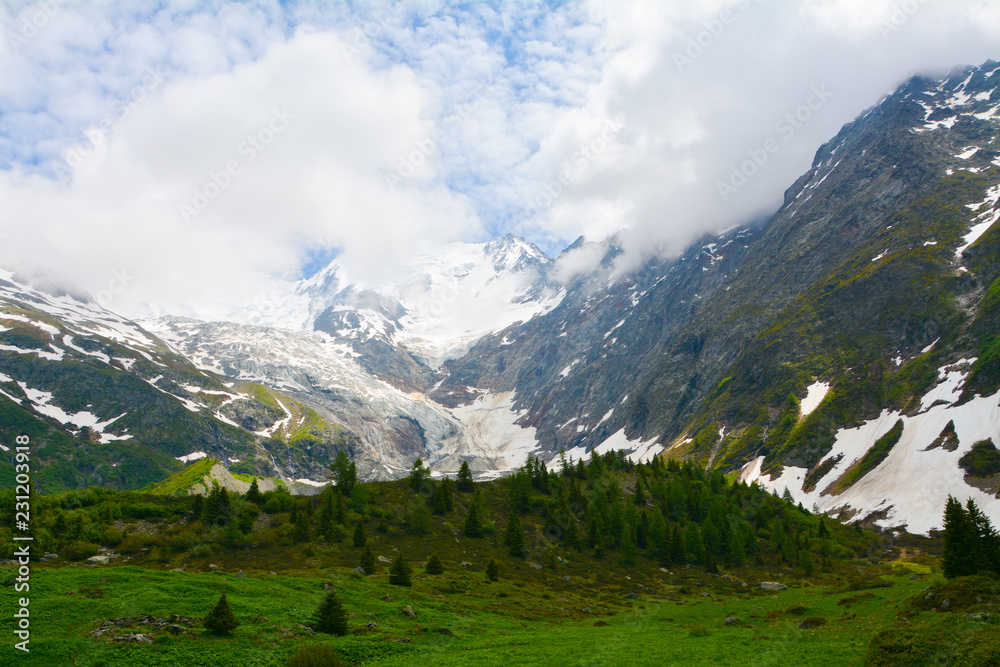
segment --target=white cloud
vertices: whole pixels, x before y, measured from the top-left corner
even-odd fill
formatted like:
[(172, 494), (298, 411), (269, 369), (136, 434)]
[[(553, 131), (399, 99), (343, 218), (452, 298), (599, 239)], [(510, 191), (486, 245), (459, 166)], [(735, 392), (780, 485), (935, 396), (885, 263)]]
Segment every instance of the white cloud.
[[(821, 0), (807, 3), (594, 0), (555, 8), (520, 4), (453, 6), (425, 1), (382, 6), (298, 3), (169, 3), (148, 11), (125, 5), (65, 5), (24, 45), (0, 44), (0, 132), (1, 264), (24, 271), (44, 272), (96, 294), (122, 269), (132, 278), (111, 306), (137, 316), (147, 304), (182, 312), (184, 304), (245, 298), (296, 272), (309, 248), (338, 246), (353, 274), (382, 274), (424, 241), (480, 240), (513, 230), (556, 252), (581, 234), (596, 240), (627, 227), (619, 241), (633, 264), (650, 251), (675, 252), (704, 231), (719, 230), (776, 208), (786, 187), (808, 167), (815, 149), (907, 75), (995, 57), (1000, 35), (1000, 7), (988, 1)], [(723, 201), (716, 185), (770, 137), (781, 147), (746, 185)], [(100, 146), (74, 169), (71, 182), (52, 183), (49, 166), (95, 127), (107, 127)], [(233, 161), (241, 172), (187, 225), (178, 211)], [(832, 93), (790, 137), (779, 133), (775, 123), (810, 99), (817, 88)], [(268, 128), (275, 136), (251, 161), (240, 145)], [(5, 34), (19, 30), (31, 9), (0, 15)], [(580, 269), (583, 252), (561, 269), (569, 276)], [(162, 81), (145, 86), (151, 71)], [(386, 176), (401, 176), (390, 189)]]

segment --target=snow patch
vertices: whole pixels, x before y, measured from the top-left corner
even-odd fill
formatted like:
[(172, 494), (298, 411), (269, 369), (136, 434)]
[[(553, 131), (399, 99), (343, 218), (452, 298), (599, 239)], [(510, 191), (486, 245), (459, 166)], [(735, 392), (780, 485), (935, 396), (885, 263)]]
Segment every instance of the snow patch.
[(802, 417), (806, 417), (817, 408), (826, 396), (830, 388), (830, 383), (816, 381), (808, 387), (806, 396), (801, 400), (800, 405)]
[(204, 458), (208, 455), (202, 451), (198, 451), (179, 457), (174, 457), (178, 460), (186, 464), (199, 459)]

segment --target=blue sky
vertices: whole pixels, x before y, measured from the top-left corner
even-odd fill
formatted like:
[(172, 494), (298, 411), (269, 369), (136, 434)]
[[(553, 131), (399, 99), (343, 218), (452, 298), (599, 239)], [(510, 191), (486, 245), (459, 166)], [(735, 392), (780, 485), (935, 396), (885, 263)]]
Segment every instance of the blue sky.
[[(823, 142), (908, 75), (1000, 58), (1000, 8), (988, 1), (815, 0), (808, 2), (638, 0), (547, 3), (413, 1), (400, 3), (240, 2), (86, 3), (8, 3), (1, 9), (0, 89), (0, 265), (93, 292), (102, 290), (116, 269), (135, 277), (114, 306), (126, 314), (171, 310), (199, 300), (235, 301), (311, 271), (335, 253), (357, 275), (376, 280), (418, 247), (516, 232), (554, 255), (580, 235), (595, 239), (624, 231), (625, 263), (637, 263), (651, 252), (674, 253), (701, 233), (722, 229), (771, 211)], [(800, 105), (815, 86), (827, 86), (831, 97), (751, 182), (731, 198), (721, 200), (716, 185), (745, 154), (774, 133), (775, 120)]]

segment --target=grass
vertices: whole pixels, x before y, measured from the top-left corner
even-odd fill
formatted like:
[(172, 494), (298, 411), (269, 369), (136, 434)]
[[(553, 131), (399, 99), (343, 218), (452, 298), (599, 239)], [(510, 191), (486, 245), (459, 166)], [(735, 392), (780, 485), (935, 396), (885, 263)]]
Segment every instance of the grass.
[[(331, 644), (348, 664), (385, 665), (476, 665), (635, 664), (742, 665), (746, 664), (861, 665), (871, 636), (893, 624), (898, 609), (927, 585), (904, 576), (893, 577), (893, 586), (856, 596), (845, 609), (838, 585), (792, 588), (773, 595), (752, 587), (734, 591), (715, 587), (713, 578), (694, 570), (691, 579), (707, 582), (704, 587), (688, 586), (689, 595), (681, 595), (664, 572), (644, 573), (645, 587), (637, 601), (608, 594), (583, 582), (566, 585), (557, 572), (536, 574), (532, 583), (517, 576), (490, 585), (480, 572), (469, 572), (449, 562), (447, 575), (426, 578), (418, 568), (412, 589), (390, 586), (384, 573), (368, 579), (341, 567), (324, 568), (319, 561), (314, 569), (271, 575), (260, 570), (238, 579), (233, 571), (175, 573), (132, 566), (70, 567), (35, 566), (31, 582), (32, 651), (18, 659), (18, 665), (92, 665), (140, 667), (158, 665), (285, 665), (291, 655), (307, 644)], [(214, 639), (197, 627), (198, 640), (158, 633), (153, 645), (123, 645), (87, 636), (104, 619), (139, 615), (203, 617), (224, 590), (241, 625), (229, 638)], [(335, 586), (350, 613), (351, 634), (342, 638), (311, 636), (303, 627), (324, 595), (324, 582)], [(799, 630), (799, 607), (829, 622), (814, 630)], [(375, 614), (378, 631), (362, 630), (369, 614)], [(400, 611), (407, 604), (417, 612), (416, 618), (406, 618)], [(9, 636), (14, 621), (8, 615), (0, 625)], [(742, 622), (725, 627), (722, 620), (735, 614)], [(506, 571), (527, 566), (503, 563)], [(597, 619), (606, 620), (607, 627), (594, 627)]]
[(197, 483), (201, 482), (204, 476), (209, 474), (213, 466), (219, 463), (218, 460), (208, 457), (204, 457), (189, 464), (181, 471), (156, 484), (151, 485), (141, 490), (145, 492), (160, 495), (170, 495), (181, 491), (185, 491)]

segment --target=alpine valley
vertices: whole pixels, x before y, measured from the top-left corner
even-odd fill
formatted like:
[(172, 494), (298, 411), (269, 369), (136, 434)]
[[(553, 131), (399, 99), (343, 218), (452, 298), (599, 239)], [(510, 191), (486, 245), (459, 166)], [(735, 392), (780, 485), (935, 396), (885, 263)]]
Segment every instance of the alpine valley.
[[(132, 490), (161, 481), (199, 458), (217, 459), (214, 478), (237, 489), (244, 474), (280, 479), (296, 493), (315, 494), (328, 482), (336, 452), (347, 451), (363, 480), (399, 479), (421, 458), (437, 476), (455, 473), (465, 460), (479, 479), (495, 478), (537, 456), (551, 467), (620, 449), (636, 462), (660, 456), (735, 475), (840, 518), (925, 534), (940, 527), (946, 498), (972, 499), (995, 523), (1000, 522), (1000, 229), (1000, 64), (992, 61), (936, 79), (915, 77), (884, 97), (817, 150), (812, 167), (787, 189), (782, 206), (768, 219), (700, 239), (679, 255), (653, 258), (629, 274), (616, 271), (617, 239), (575, 241), (563, 254), (587, 250), (604, 257), (597, 269), (559, 280), (558, 262), (518, 236), (426, 249), (392, 281), (373, 285), (350, 275), (335, 259), (317, 274), (253, 304), (201, 319), (167, 316), (135, 323), (116, 315), (87, 297), (30, 284), (11, 272), (0, 273), (0, 409), (3, 443), (27, 433), (35, 445), (35, 484), (43, 493), (99, 485)], [(3, 487), (14, 487), (14, 461), (6, 455), (0, 466)]]

